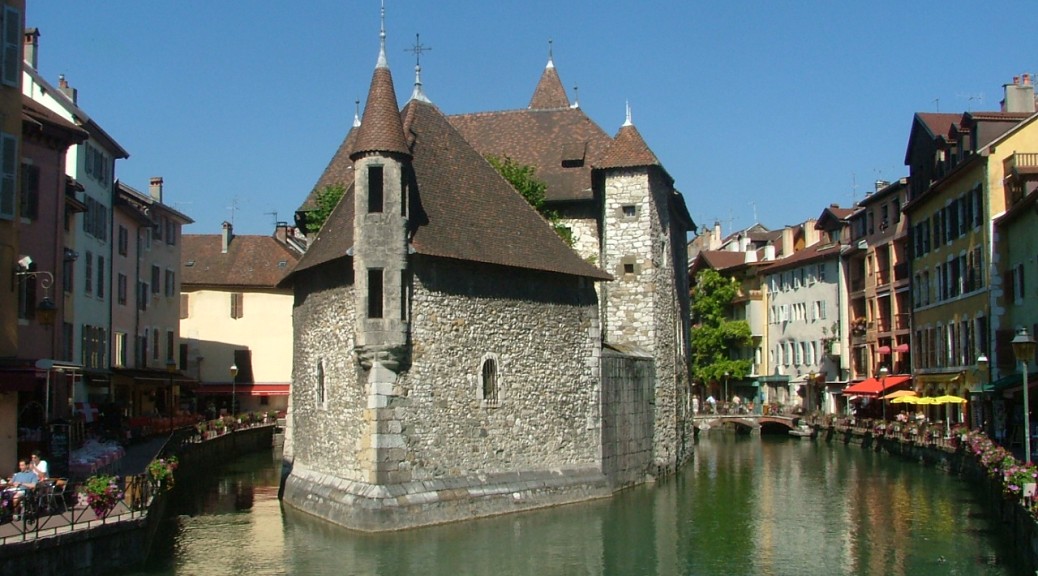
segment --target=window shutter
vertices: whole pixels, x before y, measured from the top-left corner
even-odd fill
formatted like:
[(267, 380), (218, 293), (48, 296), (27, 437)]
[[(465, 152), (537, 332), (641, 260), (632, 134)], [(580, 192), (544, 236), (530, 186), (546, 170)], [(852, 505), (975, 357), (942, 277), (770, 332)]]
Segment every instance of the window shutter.
[(0, 218), (13, 218), (15, 214), (15, 190), (17, 163), (17, 139), (9, 133), (1, 133), (0, 138)]
[(3, 14), (3, 71), (1, 80), (3, 84), (14, 87), (19, 87), (21, 78), (21, 48), (23, 40), (21, 29), (21, 15), (19, 11), (10, 6), (5, 6)]

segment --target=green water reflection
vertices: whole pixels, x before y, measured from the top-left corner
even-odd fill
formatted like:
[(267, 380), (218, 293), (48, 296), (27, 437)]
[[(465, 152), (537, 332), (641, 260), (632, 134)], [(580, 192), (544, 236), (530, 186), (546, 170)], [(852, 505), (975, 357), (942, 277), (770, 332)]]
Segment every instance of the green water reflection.
[(629, 490), (615, 498), (566, 507), (391, 534), (371, 535), (350, 532), (280, 506), (277, 497), (278, 463), (270, 454), (245, 457), (176, 503), (177, 516), (169, 522), (170, 532), (147, 574), (340, 574), (385, 576), (403, 574), (454, 575), (906, 575), (1022, 575), (1000, 540), (996, 525), (963, 482), (939, 472), (855, 447), (778, 437), (751, 438), (713, 432), (699, 440), (695, 462), (663, 485)]

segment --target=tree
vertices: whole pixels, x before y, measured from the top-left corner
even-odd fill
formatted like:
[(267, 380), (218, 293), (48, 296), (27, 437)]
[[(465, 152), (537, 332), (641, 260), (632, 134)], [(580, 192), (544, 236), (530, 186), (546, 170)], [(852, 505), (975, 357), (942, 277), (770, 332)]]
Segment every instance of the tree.
[(714, 269), (705, 269), (696, 276), (696, 282), (692, 290), (691, 307), (693, 326), (689, 337), (692, 351), (691, 375), (694, 380), (702, 382), (721, 381), (727, 371), (731, 379), (740, 379), (750, 374), (753, 360), (732, 358), (731, 352), (752, 344), (752, 335), (748, 322), (741, 320), (732, 320), (732, 303), (738, 292), (738, 282), (733, 278), (725, 278)]
[(315, 233), (319, 231), (344, 194), (346, 189), (341, 185), (328, 185), (321, 189), (317, 190), (314, 196), (315, 207), (306, 212), (306, 226), (308, 233)]
[(556, 232), (568, 245), (573, 246), (572, 230), (560, 223), (561, 218), (557, 212), (546, 207), (545, 202), (547, 184), (534, 177), (536, 169), (532, 166), (520, 164), (509, 157), (500, 157), (488, 155), (487, 160), (527, 201), (534, 208), (550, 223)]

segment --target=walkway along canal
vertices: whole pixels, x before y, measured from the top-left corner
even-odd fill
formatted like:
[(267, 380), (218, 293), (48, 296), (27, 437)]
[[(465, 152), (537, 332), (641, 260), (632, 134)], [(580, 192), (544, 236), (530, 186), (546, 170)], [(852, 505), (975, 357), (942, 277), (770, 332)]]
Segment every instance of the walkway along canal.
[(605, 500), (393, 533), (371, 534), (352, 532), (282, 506), (276, 499), (281, 467), (279, 454), (257, 454), (239, 458), (171, 500), (166, 533), (157, 540), (153, 561), (138, 575), (201, 574), (345, 574), (386, 576), (400, 574), (614, 574), (718, 576), (723, 575), (919, 575), (940, 574), (1014, 576), (1030, 573), (1004, 536), (1002, 520), (989, 514), (987, 497), (969, 483), (932, 465), (916, 465), (849, 438), (802, 440), (784, 435), (747, 436), (714, 430), (699, 437), (695, 459), (665, 484), (632, 488)]
[[(0, 525), (0, 576), (52, 576), (104, 574), (145, 563), (164, 514), (170, 492), (147, 481), (146, 472), (120, 480), (114, 492), (120, 497), (106, 516), (100, 515), (70, 492), (67, 499), (51, 502), (51, 509)], [(174, 479), (189, 484), (192, 477), (206, 474), (242, 454), (259, 451), (269, 453), (276, 425), (269, 423), (205, 434), (192, 427), (176, 431), (159, 451), (149, 454), (162, 457), (175, 456), (180, 460)], [(149, 445), (142, 447), (148, 453)], [(146, 456), (145, 465), (151, 458)]]

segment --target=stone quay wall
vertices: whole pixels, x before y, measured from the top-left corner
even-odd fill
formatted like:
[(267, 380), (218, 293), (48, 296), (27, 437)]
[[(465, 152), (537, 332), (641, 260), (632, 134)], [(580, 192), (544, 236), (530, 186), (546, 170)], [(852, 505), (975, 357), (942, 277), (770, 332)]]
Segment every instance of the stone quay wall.
[(870, 430), (846, 427), (818, 427), (819, 437), (829, 442), (854, 443), (866, 449), (884, 452), (923, 465), (932, 466), (963, 478), (977, 487), (978, 493), (985, 501), (993, 516), (1001, 521), (1000, 528), (1005, 539), (1012, 542), (1020, 560), (1025, 563), (1027, 572), (1038, 570), (1038, 524), (1029, 511), (1016, 498), (1007, 498), (1002, 491), (1001, 480), (987, 475), (977, 459), (954, 440), (941, 440), (942, 444), (910, 441), (899, 438), (876, 436)]

